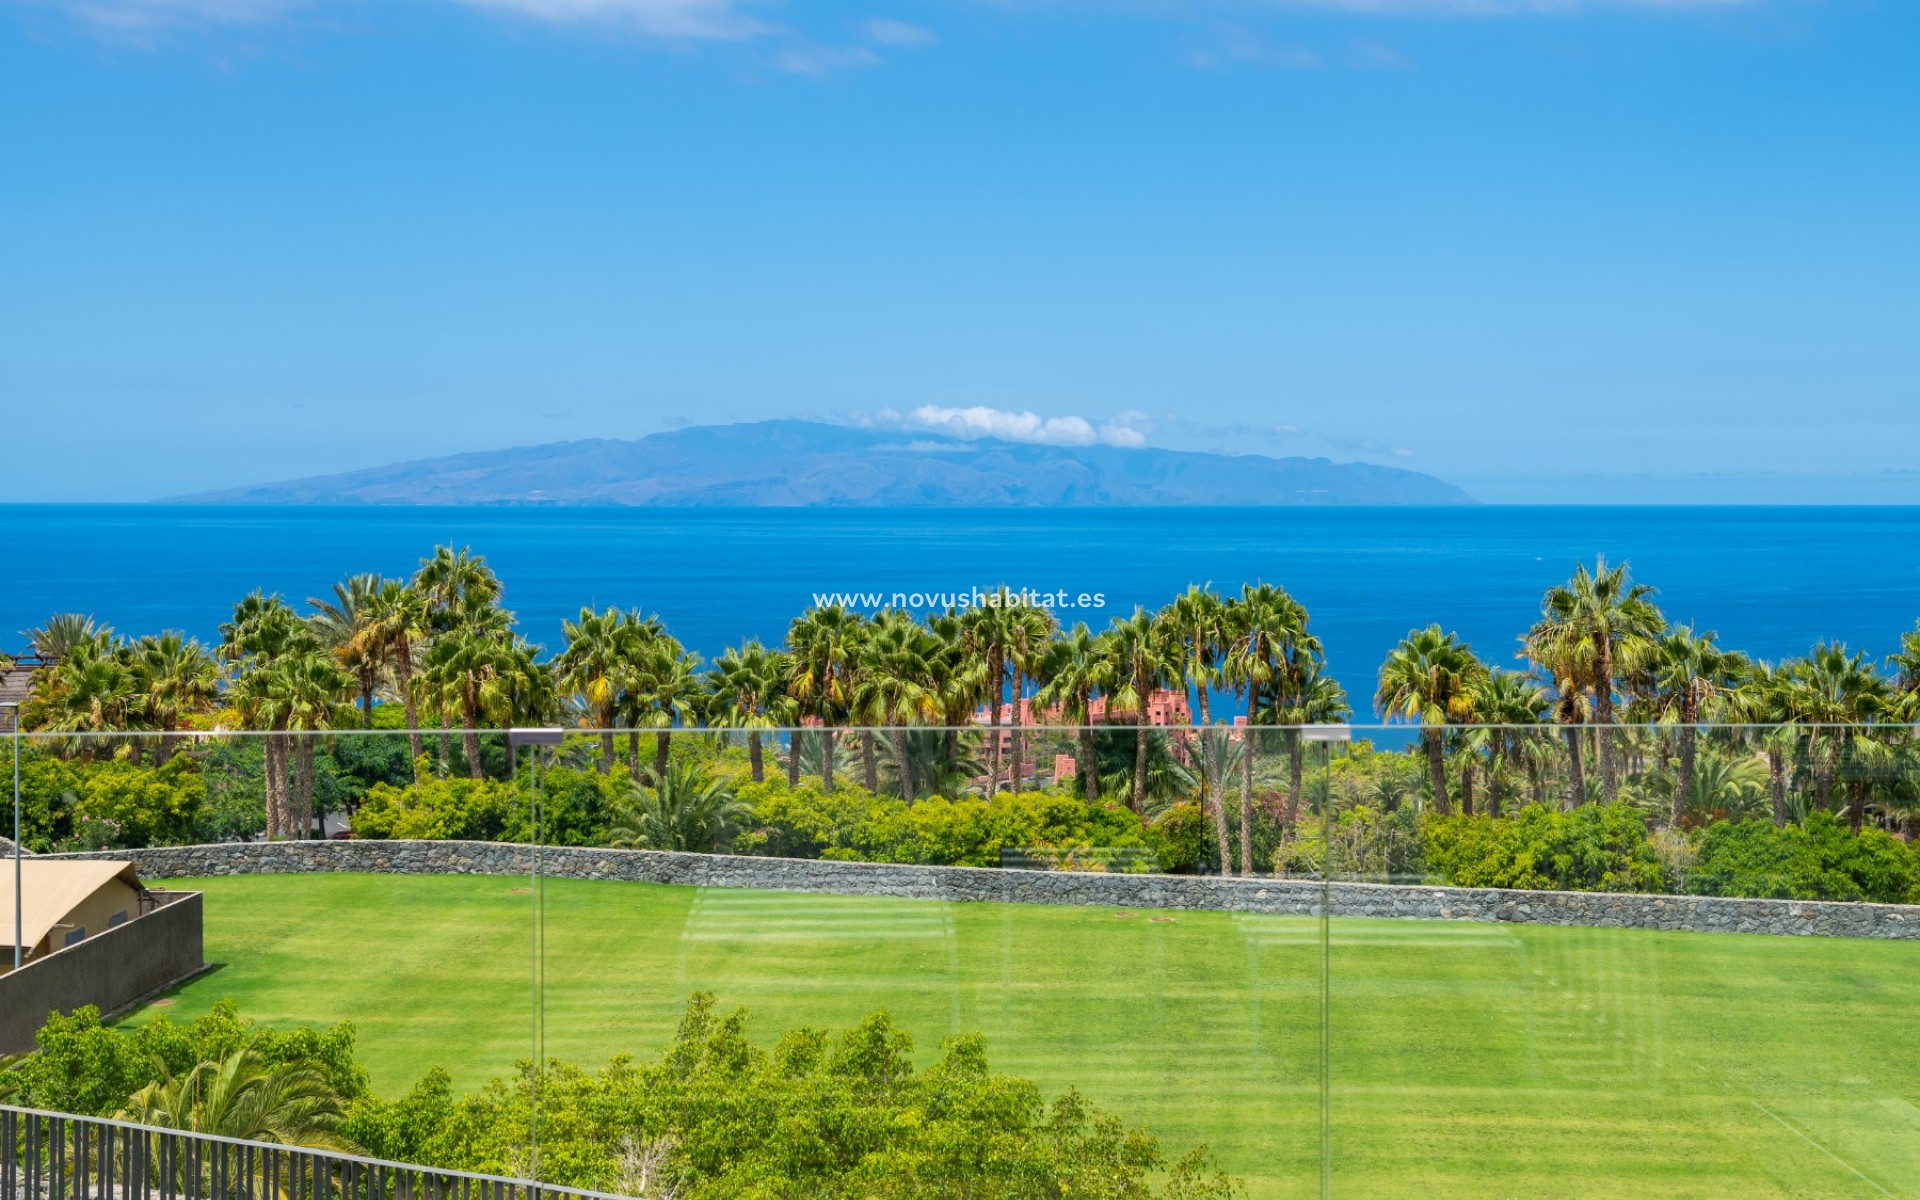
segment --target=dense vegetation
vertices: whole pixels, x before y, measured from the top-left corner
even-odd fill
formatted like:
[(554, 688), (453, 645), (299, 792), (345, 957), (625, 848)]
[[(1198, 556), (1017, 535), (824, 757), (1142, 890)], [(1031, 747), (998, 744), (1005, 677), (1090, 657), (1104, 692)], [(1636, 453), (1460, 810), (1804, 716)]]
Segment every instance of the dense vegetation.
[[(583, 610), (552, 656), (522, 638), (484, 559), (441, 547), (406, 581), (355, 575), (300, 613), (276, 596), (244, 597), (212, 649), (172, 633), (127, 640), (77, 614), (55, 616), (31, 636), (41, 667), (23, 721), (36, 734), (22, 764), (29, 846), (46, 849), (313, 835), (318, 814), (351, 811), (357, 837), (530, 838), (529, 764), (489, 728), (555, 722), (579, 731), (545, 763), (540, 837), (553, 842), (978, 865), (1032, 850), (1042, 862), (1245, 873), (1343, 871), (1341, 845), (1383, 860), (1375, 874), (1486, 884), (1906, 898), (1920, 816), (1920, 628), (1885, 667), (1834, 644), (1787, 663), (1757, 663), (1687, 626), (1671, 626), (1623, 566), (1584, 568), (1547, 593), (1513, 670), (1491, 664), (1440, 626), (1411, 631), (1380, 666), (1374, 710), (1410, 726), (1406, 751), (1358, 745), (1327, 760), (1301, 729), (1350, 717), (1351, 701), (1329, 676), (1306, 609), (1276, 585), (1248, 585), (1231, 597), (1193, 587), (1158, 612), (1137, 611), (1103, 631), (1064, 628), (1007, 592), (932, 618), (819, 607), (796, 617), (781, 647), (748, 642), (706, 665), (641, 612)], [(1188, 705), (1195, 728), (1156, 727), (1136, 715), (1158, 705), (1162, 719)], [(211, 730), (254, 731), (247, 740), (201, 738)]]
[[(841, 1033), (805, 1028), (787, 1031), (770, 1050), (749, 1041), (744, 1010), (722, 1015), (709, 993), (692, 996), (676, 1036), (656, 1064), (618, 1056), (597, 1072), (553, 1061), (539, 1068), (540, 1179), (643, 1198), (976, 1196), (1005, 1197), (1226, 1198), (1237, 1190), (1200, 1149), (1170, 1162), (1156, 1139), (1068, 1092), (1048, 1104), (1032, 1082), (991, 1072), (981, 1037), (951, 1037), (932, 1067), (915, 1069), (910, 1037), (880, 1011)], [(128, 1034), (104, 1027), (91, 1007), (50, 1019), (37, 1038), (39, 1050), (0, 1072), (0, 1100), (51, 1110), (120, 1118), (220, 1135), (363, 1152), (392, 1160), (524, 1177), (532, 1173), (529, 1138), (536, 1072), (532, 1062), (474, 1094), (456, 1095), (444, 1070), (430, 1070), (404, 1098), (388, 1101), (370, 1095), (349, 1025), (274, 1033), (248, 1024), (224, 1001), (187, 1026), (160, 1018)]]

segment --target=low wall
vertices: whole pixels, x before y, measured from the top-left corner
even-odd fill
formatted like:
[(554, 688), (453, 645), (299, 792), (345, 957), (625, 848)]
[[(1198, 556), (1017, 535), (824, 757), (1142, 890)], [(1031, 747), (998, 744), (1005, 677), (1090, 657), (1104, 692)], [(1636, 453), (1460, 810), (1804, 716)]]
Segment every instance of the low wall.
[[(1920, 939), (1920, 906), (1564, 892), (1545, 892), (1190, 876), (1105, 874), (893, 865), (589, 848), (542, 848), (542, 872), (554, 877), (933, 899), (1317, 915), (1325, 902), (1339, 916), (1466, 920), (1784, 935)], [(525, 875), (531, 872), (534, 852), (527, 846), (469, 842), (365, 841), (234, 844), (121, 851), (70, 857), (109, 857), (134, 861), (143, 879), (318, 872)]]
[(70, 1013), (83, 1005), (94, 1004), (103, 1014), (115, 1012), (144, 997), (195, 974), (204, 967), (202, 894), (186, 892), (161, 895), (162, 905), (144, 915), (83, 940), (0, 977), (0, 1053), (17, 1053), (34, 1048), (34, 1036), (52, 1012)]

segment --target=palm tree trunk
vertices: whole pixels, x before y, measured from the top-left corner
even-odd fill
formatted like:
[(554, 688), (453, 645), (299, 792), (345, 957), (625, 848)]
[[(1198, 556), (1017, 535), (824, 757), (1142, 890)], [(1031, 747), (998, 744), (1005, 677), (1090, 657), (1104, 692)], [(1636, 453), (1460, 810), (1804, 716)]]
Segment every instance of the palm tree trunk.
[(1866, 801), (1867, 784), (1865, 780), (1854, 779), (1848, 782), (1849, 804), (1849, 823), (1851, 832), (1856, 838), (1861, 833), (1864, 820), (1864, 809)]
[(1448, 815), (1452, 809), (1447, 790), (1446, 773), (1441, 731), (1436, 728), (1429, 727), (1421, 732), (1426, 754), (1435, 809), (1441, 815)]
[(483, 777), (481, 766), (480, 743), (477, 728), (479, 719), (477, 691), (470, 682), (464, 697), (462, 747), (467, 761), (469, 777), (476, 780)]
[(1021, 702), (1023, 698), (1024, 680), (1022, 672), (1017, 666), (1011, 673), (1012, 699), (1009, 717), (1011, 729), (1010, 739), (1011, 761), (1009, 776), (1009, 789), (1016, 793), (1021, 789), (1023, 749)]
[(1253, 862), (1251, 842), (1251, 816), (1253, 809), (1253, 782), (1252, 761), (1249, 755), (1245, 784), (1245, 790), (1239, 810), (1239, 836), (1240, 840), (1239, 873), (1243, 876), (1250, 876), (1253, 872)]
[(425, 753), (423, 741), (419, 728), (416, 697), (411, 685), (412, 671), (410, 648), (406, 639), (403, 635), (395, 640), (395, 664), (409, 738), (410, 754), (410, 769)]
[(1600, 637), (1595, 639), (1596, 656), (1595, 691), (1595, 720), (1597, 727), (1597, 754), (1603, 800), (1612, 804), (1617, 798), (1617, 775), (1613, 734), (1613, 704), (1611, 691), (1613, 683), (1612, 644), (1610, 638)]
[(279, 841), (282, 835), (280, 758), (282, 751), (277, 734), (268, 734), (263, 740), (263, 772), (265, 819), (265, 835), (269, 841)]
[(822, 763), (821, 770), (823, 791), (831, 793), (833, 789), (833, 782), (835, 751), (835, 735), (832, 728), (825, 727), (821, 730), (822, 746)]
[(1078, 733), (1078, 756), (1076, 766), (1077, 773), (1083, 782), (1083, 791), (1089, 807), (1100, 803), (1097, 757), (1091, 727), (1083, 724)]
[(797, 728), (788, 732), (787, 749), (787, 778), (789, 787), (796, 790), (799, 786), (802, 734)]
[(1222, 876), (1230, 875), (1232, 871), (1230, 852), (1230, 837), (1224, 809), (1224, 774), (1227, 768), (1227, 749), (1229, 733), (1223, 729), (1217, 736), (1216, 753), (1209, 798), (1212, 818), (1215, 826), (1218, 858), (1218, 868)]
[(299, 823), (298, 838), (305, 840), (313, 837), (313, 799), (315, 778), (313, 736), (300, 737), (296, 744), (298, 756), (297, 816)]
[[(600, 719), (602, 727), (600, 734), (601, 750), (601, 757), (599, 765), (599, 773), (606, 775), (610, 773), (611, 765), (616, 759), (615, 738), (610, 728), (611, 720), (603, 715)], [(637, 778), (638, 772), (638, 756), (635, 752), (631, 770)]]
[(640, 735), (637, 728), (629, 728), (628, 735), (628, 752), (630, 771), (634, 778), (640, 778), (641, 772)]
[(1303, 791), (1303, 742), (1298, 729), (1288, 732), (1289, 776), (1289, 794), (1285, 820), (1286, 828), (1290, 831), (1296, 822)]
[(1569, 754), (1569, 783), (1570, 797), (1569, 808), (1576, 807), (1586, 802), (1584, 755), (1581, 725), (1569, 724), (1564, 734)]
[(1146, 773), (1149, 754), (1149, 731), (1145, 724), (1136, 726), (1136, 738), (1135, 757), (1130, 796), (1131, 807), (1136, 815), (1144, 815)]
[(1471, 816), (1475, 813), (1474, 784), (1476, 769), (1476, 759), (1471, 750), (1467, 750), (1462, 756), (1460, 768), (1462, 815)]
[(908, 751), (908, 740), (905, 726), (901, 724), (895, 726), (890, 735), (896, 760), (898, 780), (902, 793), (902, 797), (910, 806), (917, 798), (917, 778)]
[(999, 732), (1001, 697), (1004, 680), (1002, 663), (995, 657), (990, 657), (988, 667), (988, 690), (987, 701), (990, 738), (989, 773), (987, 795), (990, 799), (998, 790), (1002, 760), (1002, 750)]
[(670, 754), (672, 732), (669, 728), (655, 731), (655, 747), (653, 767), (654, 779), (658, 781), (665, 778)]
[(764, 765), (761, 733), (757, 729), (748, 731), (747, 739), (749, 751), (751, 779), (756, 783), (764, 782)]
[(864, 784), (869, 792), (879, 792), (876, 748), (874, 734), (868, 729), (860, 733)]
[(363, 727), (367, 729), (373, 729), (373, 707), (374, 681), (371, 672), (361, 674), (361, 704), (363, 716)]
[(1769, 783), (1773, 823), (1778, 827), (1784, 827), (1787, 822), (1786, 801), (1787, 782), (1784, 751), (1774, 746), (1769, 746), (1766, 750), (1769, 772)]
[(1682, 718), (1684, 723), (1680, 733), (1679, 757), (1669, 823), (1676, 828), (1680, 826), (1684, 816), (1696, 769), (1697, 757), (1697, 732), (1692, 723), (1695, 717), (1683, 711)]
[(1258, 711), (1257, 685), (1250, 683), (1248, 689), (1248, 723), (1245, 727), (1242, 758), (1243, 776), (1239, 815), (1241, 849), (1239, 874), (1245, 875), (1251, 873), (1250, 816), (1253, 800), (1256, 755), (1258, 742), (1252, 716)]

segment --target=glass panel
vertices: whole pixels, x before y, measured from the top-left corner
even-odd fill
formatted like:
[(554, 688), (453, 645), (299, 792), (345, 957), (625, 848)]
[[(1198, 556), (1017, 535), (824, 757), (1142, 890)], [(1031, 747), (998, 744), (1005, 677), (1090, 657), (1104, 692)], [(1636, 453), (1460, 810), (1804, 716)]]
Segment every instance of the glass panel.
[[(605, 743), (597, 733), (572, 735), (543, 785), (551, 832), (563, 790), (611, 787), (592, 845), (671, 848), (716, 857), (709, 869), (683, 859), (647, 867), (558, 845), (545, 859), (542, 979), (546, 1046), (549, 1057), (596, 1072), (621, 1053), (645, 1067), (672, 1052), (720, 1077), (727, 1067), (675, 1039), (689, 1030), (710, 1042), (723, 1030), (707, 1023), (744, 1010), (745, 1041), (768, 1052), (796, 1029), (830, 1030), (829, 1059), (848, 1033), (879, 1017), (910, 1042), (915, 1073), (935, 1072), (951, 1039), (979, 1036), (991, 1072), (1029, 1081), (1049, 1106), (1071, 1094), (1158, 1139), (1171, 1163), (1202, 1146), (1258, 1198), (1318, 1192), (1320, 927), (1316, 882), (1274, 914), (1159, 902), (1135, 883), (1160, 872), (1217, 873), (1223, 832), (1230, 869), (1269, 877), (1305, 761), (1276, 729), (1022, 725), (1012, 728), (916, 726), (763, 731), (757, 773), (751, 730), (671, 732), (665, 795), (654, 767), (655, 734), (643, 730), (636, 778), (625, 730), (613, 734), (616, 761), (599, 773)], [(999, 882), (948, 879), (918, 869), (930, 866), (991, 870)], [(1083, 873), (1068, 904), (1047, 876)], [(826, 859), (848, 863), (830, 877), (810, 866)], [(672, 882), (634, 881), (651, 869)]]
[[(1878, 836), (1890, 874), (1912, 871), (1912, 852), (1872, 827), (1903, 822), (1909, 733), (1641, 726), (1603, 729), (1448, 727), (1435, 739), (1405, 728), (1368, 730), (1332, 764), (1329, 1116), (1334, 1191), (1365, 1196), (1902, 1195), (1920, 1154), (1920, 1126), (1907, 1119), (1911, 1057), (1898, 1046), (1920, 944), (1882, 939), (1780, 936), (1815, 928), (1815, 914), (1777, 915), (1776, 934), (1718, 932), (1736, 909), (1706, 909), (1684, 894), (1864, 897), (1857, 868)], [(1383, 892), (1392, 881), (1540, 889), (1489, 912), (1502, 893)], [(1552, 890), (1617, 893), (1608, 902)], [(1776, 797), (1792, 825), (1775, 829)], [(1848, 831), (1857, 804), (1865, 835)], [(1662, 901), (1632, 893), (1683, 893)]]

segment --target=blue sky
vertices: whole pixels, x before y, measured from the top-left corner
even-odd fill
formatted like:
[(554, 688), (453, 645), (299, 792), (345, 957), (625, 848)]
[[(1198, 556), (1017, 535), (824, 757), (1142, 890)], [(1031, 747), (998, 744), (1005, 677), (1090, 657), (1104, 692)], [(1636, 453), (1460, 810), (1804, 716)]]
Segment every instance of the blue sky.
[(1434, 472), (1494, 501), (1920, 499), (1920, 69), (1920, 4), (1890, 0), (920, 0), (803, 4), (748, 0), (13, 0), (0, 20), (0, 390), (10, 451), (0, 500), (124, 500), (470, 449), (780, 416), (1005, 428), (1045, 438), (1102, 437), (1179, 447), (1365, 459)]

